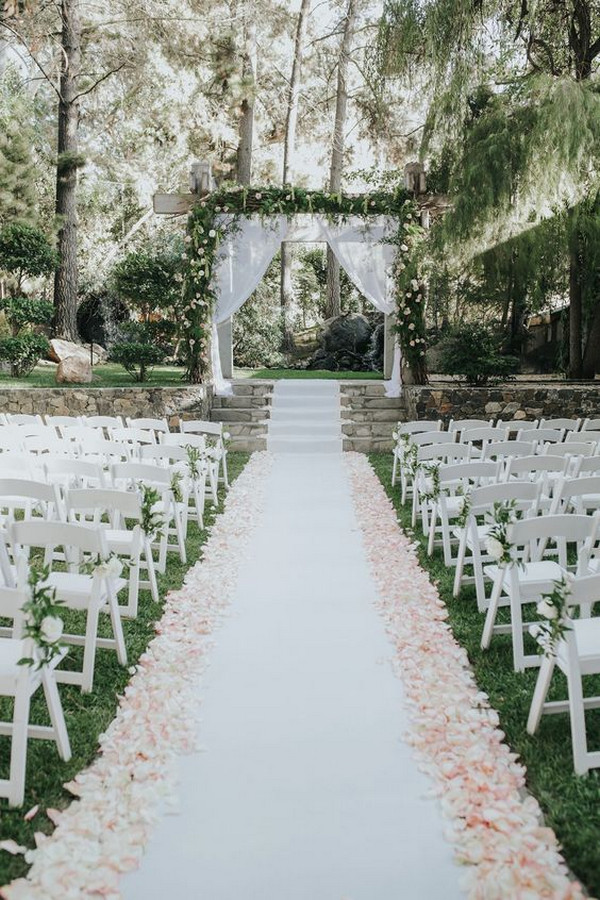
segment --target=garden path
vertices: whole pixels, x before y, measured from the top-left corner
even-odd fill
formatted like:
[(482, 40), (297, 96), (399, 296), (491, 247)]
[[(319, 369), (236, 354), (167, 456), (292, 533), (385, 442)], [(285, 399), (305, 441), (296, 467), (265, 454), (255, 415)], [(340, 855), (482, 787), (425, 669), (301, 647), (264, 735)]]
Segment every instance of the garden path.
[[(444, 840), (442, 819), (436, 801), (426, 796), (431, 786), (401, 739), (408, 726), (401, 683), (391, 670), (392, 649), (375, 608), (376, 590), (368, 570), (343, 461), (338, 423), (337, 452), (276, 452), (270, 472), (264, 513), (253, 535), (248, 559), (243, 563), (230, 615), (221, 630), (204, 683), (199, 739), (206, 752), (180, 759), (181, 811), (161, 818), (140, 869), (122, 880), (125, 900), (162, 898), (224, 900), (449, 900), (463, 896), (451, 846)], [(308, 383), (300, 409), (329, 407), (338, 385)], [(294, 389), (275, 393), (274, 421), (278, 421), (278, 404), (284, 411)], [(285, 442), (269, 449), (293, 449)], [(322, 404), (313, 395), (322, 392)]]

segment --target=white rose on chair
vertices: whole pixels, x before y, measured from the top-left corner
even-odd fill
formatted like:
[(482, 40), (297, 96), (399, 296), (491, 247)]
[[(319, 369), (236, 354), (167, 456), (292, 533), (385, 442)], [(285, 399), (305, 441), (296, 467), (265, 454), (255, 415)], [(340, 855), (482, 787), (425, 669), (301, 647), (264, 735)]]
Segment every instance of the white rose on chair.
[(554, 619), (558, 617), (558, 609), (551, 603), (544, 599), (537, 603), (536, 609), (538, 614), (543, 617), (547, 619)]
[(489, 536), (486, 540), (485, 544), (486, 550), (489, 556), (496, 560), (500, 560), (504, 557), (505, 549), (503, 545), (497, 538)]
[(53, 644), (60, 640), (62, 636), (64, 626), (61, 618), (53, 616), (45, 616), (40, 623), (40, 634), (44, 641), (49, 644)]
[(123, 565), (120, 559), (117, 556), (113, 555), (108, 559), (99, 563), (95, 568), (95, 570), (101, 577), (118, 578), (121, 574), (123, 570)]

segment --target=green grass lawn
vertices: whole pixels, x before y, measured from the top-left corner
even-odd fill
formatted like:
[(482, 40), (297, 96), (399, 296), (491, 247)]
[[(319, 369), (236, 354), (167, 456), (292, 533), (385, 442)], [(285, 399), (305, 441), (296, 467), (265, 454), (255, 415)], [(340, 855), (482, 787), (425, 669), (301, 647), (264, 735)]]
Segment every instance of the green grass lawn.
[(270, 369), (235, 369), (234, 378), (245, 378), (275, 380), (282, 379), (315, 379), (338, 380), (383, 380), (383, 374), (379, 372), (332, 372), (328, 370)]
[[(83, 695), (78, 687), (64, 684), (59, 687), (72, 749), (72, 759), (66, 764), (59, 759), (54, 741), (31, 740), (28, 744), (26, 792), (24, 807), (12, 811), (5, 800), (0, 800), (0, 839), (12, 838), (20, 844), (34, 847), (34, 831), (51, 832), (54, 828), (44, 813), (45, 808), (65, 808), (73, 798), (61, 786), (93, 761), (98, 749), (98, 737), (107, 727), (115, 715), (118, 695), (122, 693), (130, 677), (126, 668), (120, 666), (113, 651), (99, 650), (97, 654), (93, 692)], [(149, 591), (140, 591), (139, 611), (136, 620), (122, 620), (128, 655), (128, 666), (135, 665), (154, 634), (154, 624), (161, 616), (162, 604), (154, 604)], [(215, 515), (212, 507), (207, 505), (204, 530), (200, 531), (194, 522), (189, 524), (187, 547), (188, 563), (183, 565), (176, 554), (169, 553), (166, 573), (158, 576), (161, 599), (171, 590), (181, 586), (186, 571), (199, 557)], [(22, 856), (12, 856), (0, 850), (0, 885), (24, 874), (28, 867)], [(31, 721), (48, 725), (43, 693), (39, 689), (32, 702)], [(249, 457), (247, 453), (229, 452), (228, 457), (230, 479), (234, 480), (244, 467)], [(0, 736), (0, 777), (7, 777), (10, 747), (10, 739)], [(24, 812), (38, 803), (41, 810), (30, 823), (23, 821)], [(0, 704), (0, 718), (12, 717), (10, 700), (2, 700)], [(98, 632), (105, 636), (111, 636), (107, 623), (103, 623)], [(71, 652), (75, 655), (82, 651), (75, 647)]]
[[(81, 385), (84, 387), (130, 387), (134, 386), (145, 387), (173, 386), (178, 387), (190, 383), (183, 380), (184, 368), (173, 366), (158, 366), (150, 372), (148, 380), (142, 383), (136, 382), (126, 371), (122, 366), (116, 363), (107, 363), (93, 367), (93, 383)], [(0, 373), (0, 385), (23, 387), (65, 388), (73, 387), (73, 384), (57, 384), (55, 378), (55, 367), (38, 365), (27, 378), (16, 379), (5, 373)]]
[[(419, 554), (421, 563), (438, 585), (440, 595), (448, 607), (451, 625), (455, 637), (468, 653), (479, 687), (489, 695), (492, 706), (497, 710), (508, 742), (527, 767), (527, 787), (540, 803), (548, 824), (555, 830), (569, 866), (595, 897), (600, 896), (600, 770), (592, 770), (587, 777), (577, 777), (573, 771), (570, 730), (568, 715), (544, 715), (537, 735), (533, 738), (526, 733), (526, 723), (538, 670), (529, 669), (524, 673), (514, 673), (512, 666), (512, 643), (509, 635), (495, 635), (488, 652), (479, 648), (484, 616), (477, 611), (474, 586), (464, 587), (458, 600), (452, 597), (454, 571), (445, 567), (440, 549), (430, 559), (426, 554), (426, 544), (419, 529), (416, 536), (420, 544)], [(373, 453), (369, 458), (386, 491), (393, 501), (402, 527), (410, 530), (410, 510), (399, 505), (399, 486), (391, 488), (392, 455)], [(592, 749), (600, 746), (600, 709), (586, 714), (589, 745)], [(562, 676), (555, 675), (551, 699), (566, 698), (566, 685)], [(592, 678), (585, 688), (586, 693), (600, 694), (600, 678)]]

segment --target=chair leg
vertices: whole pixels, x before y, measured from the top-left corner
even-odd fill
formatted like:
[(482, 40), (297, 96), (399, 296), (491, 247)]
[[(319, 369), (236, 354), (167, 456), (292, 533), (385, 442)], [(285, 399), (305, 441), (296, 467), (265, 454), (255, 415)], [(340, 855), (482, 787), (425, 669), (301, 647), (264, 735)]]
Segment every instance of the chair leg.
[(395, 450), (393, 456), (393, 464), (392, 471), (391, 486), (394, 487), (396, 482), (397, 468), (397, 464), (398, 460)]
[(497, 614), (500, 599), (502, 591), (504, 571), (500, 570), (497, 575), (492, 589), (492, 593), (487, 611), (485, 622), (482, 634), (481, 645), (481, 649), (488, 649), (490, 645)]
[(466, 533), (463, 531), (459, 544), (455, 574), (453, 586), (453, 597), (457, 598), (460, 594), (466, 554)]
[(427, 551), (429, 557), (433, 555), (435, 543), (435, 535), (437, 520), (438, 508), (434, 502), (429, 520), (429, 527), (428, 546)]
[(512, 590), (510, 596), (511, 627), (513, 650), (513, 663), (514, 671), (522, 673), (525, 669), (525, 662), (522, 608), (519, 595), (515, 596)]
[(222, 457), (223, 479), (223, 483), (226, 490), (229, 490), (228, 468), (227, 457), (227, 451), (225, 448), (223, 451)]
[(185, 564), (187, 560), (186, 553), (185, 539), (183, 530), (182, 515), (179, 508), (180, 504), (173, 502), (173, 515), (180, 557), (181, 562)]
[(139, 592), (140, 570), (139, 556), (137, 560), (129, 560), (129, 576), (128, 599), (126, 614), (132, 618), (137, 617)]
[(70, 743), (59, 693), (53, 671), (45, 667), (42, 672), (42, 682), (46, 701), (54, 733), (58, 751), (61, 758), (65, 761), (71, 760), (71, 752)]
[(108, 605), (112, 628), (115, 641), (118, 661), (123, 666), (127, 666), (127, 655), (122, 627), (122, 623), (119, 611), (117, 598), (112, 593), (108, 601)]
[(573, 748), (574, 768), (577, 775), (584, 775), (589, 771), (585, 720), (582, 679), (580, 673), (568, 671), (567, 676), (569, 695), (569, 701), (570, 723)]
[(527, 732), (531, 735), (535, 734), (539, 725), (543, 712), (543, 708), (550, 685), (555, 666), (555, 659), (551, 655), (550, 657), (544, 656), (541, 663), (528, 717), (527, 724)]
[(97, 636), (98, 620), (99, 610), (95, 602), (88, 607), (83, 659), (83, 663), (81, 687), (82, 693), (88, 693), (92, 691), (93, 683)]
[(145, 537), (143, 550), (144, 554), (152, 598), (155, 603), (159, 603), (159, 594), (151, 546), (149, 540)]
[(29, 684), (25, 683), (20, 686), (15, 698), (11, 741), (9, 791), (8, 802), (11, 807), (17, 807), (23, 804), (24, 798), (26, 767), (27, 743), (30, 703)]

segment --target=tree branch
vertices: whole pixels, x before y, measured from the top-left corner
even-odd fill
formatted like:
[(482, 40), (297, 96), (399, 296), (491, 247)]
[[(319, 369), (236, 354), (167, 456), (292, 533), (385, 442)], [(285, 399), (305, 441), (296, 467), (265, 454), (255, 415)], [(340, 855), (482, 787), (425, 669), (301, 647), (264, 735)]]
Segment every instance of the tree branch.
[(92, 92), (104, 81), (121, 70), (128, 64), (125, 60), (117, 67), (105, 73), (93, 83), (90, 87), (85, 90), (80, 92), (73, 97), (73, 103), (82, 97)]

